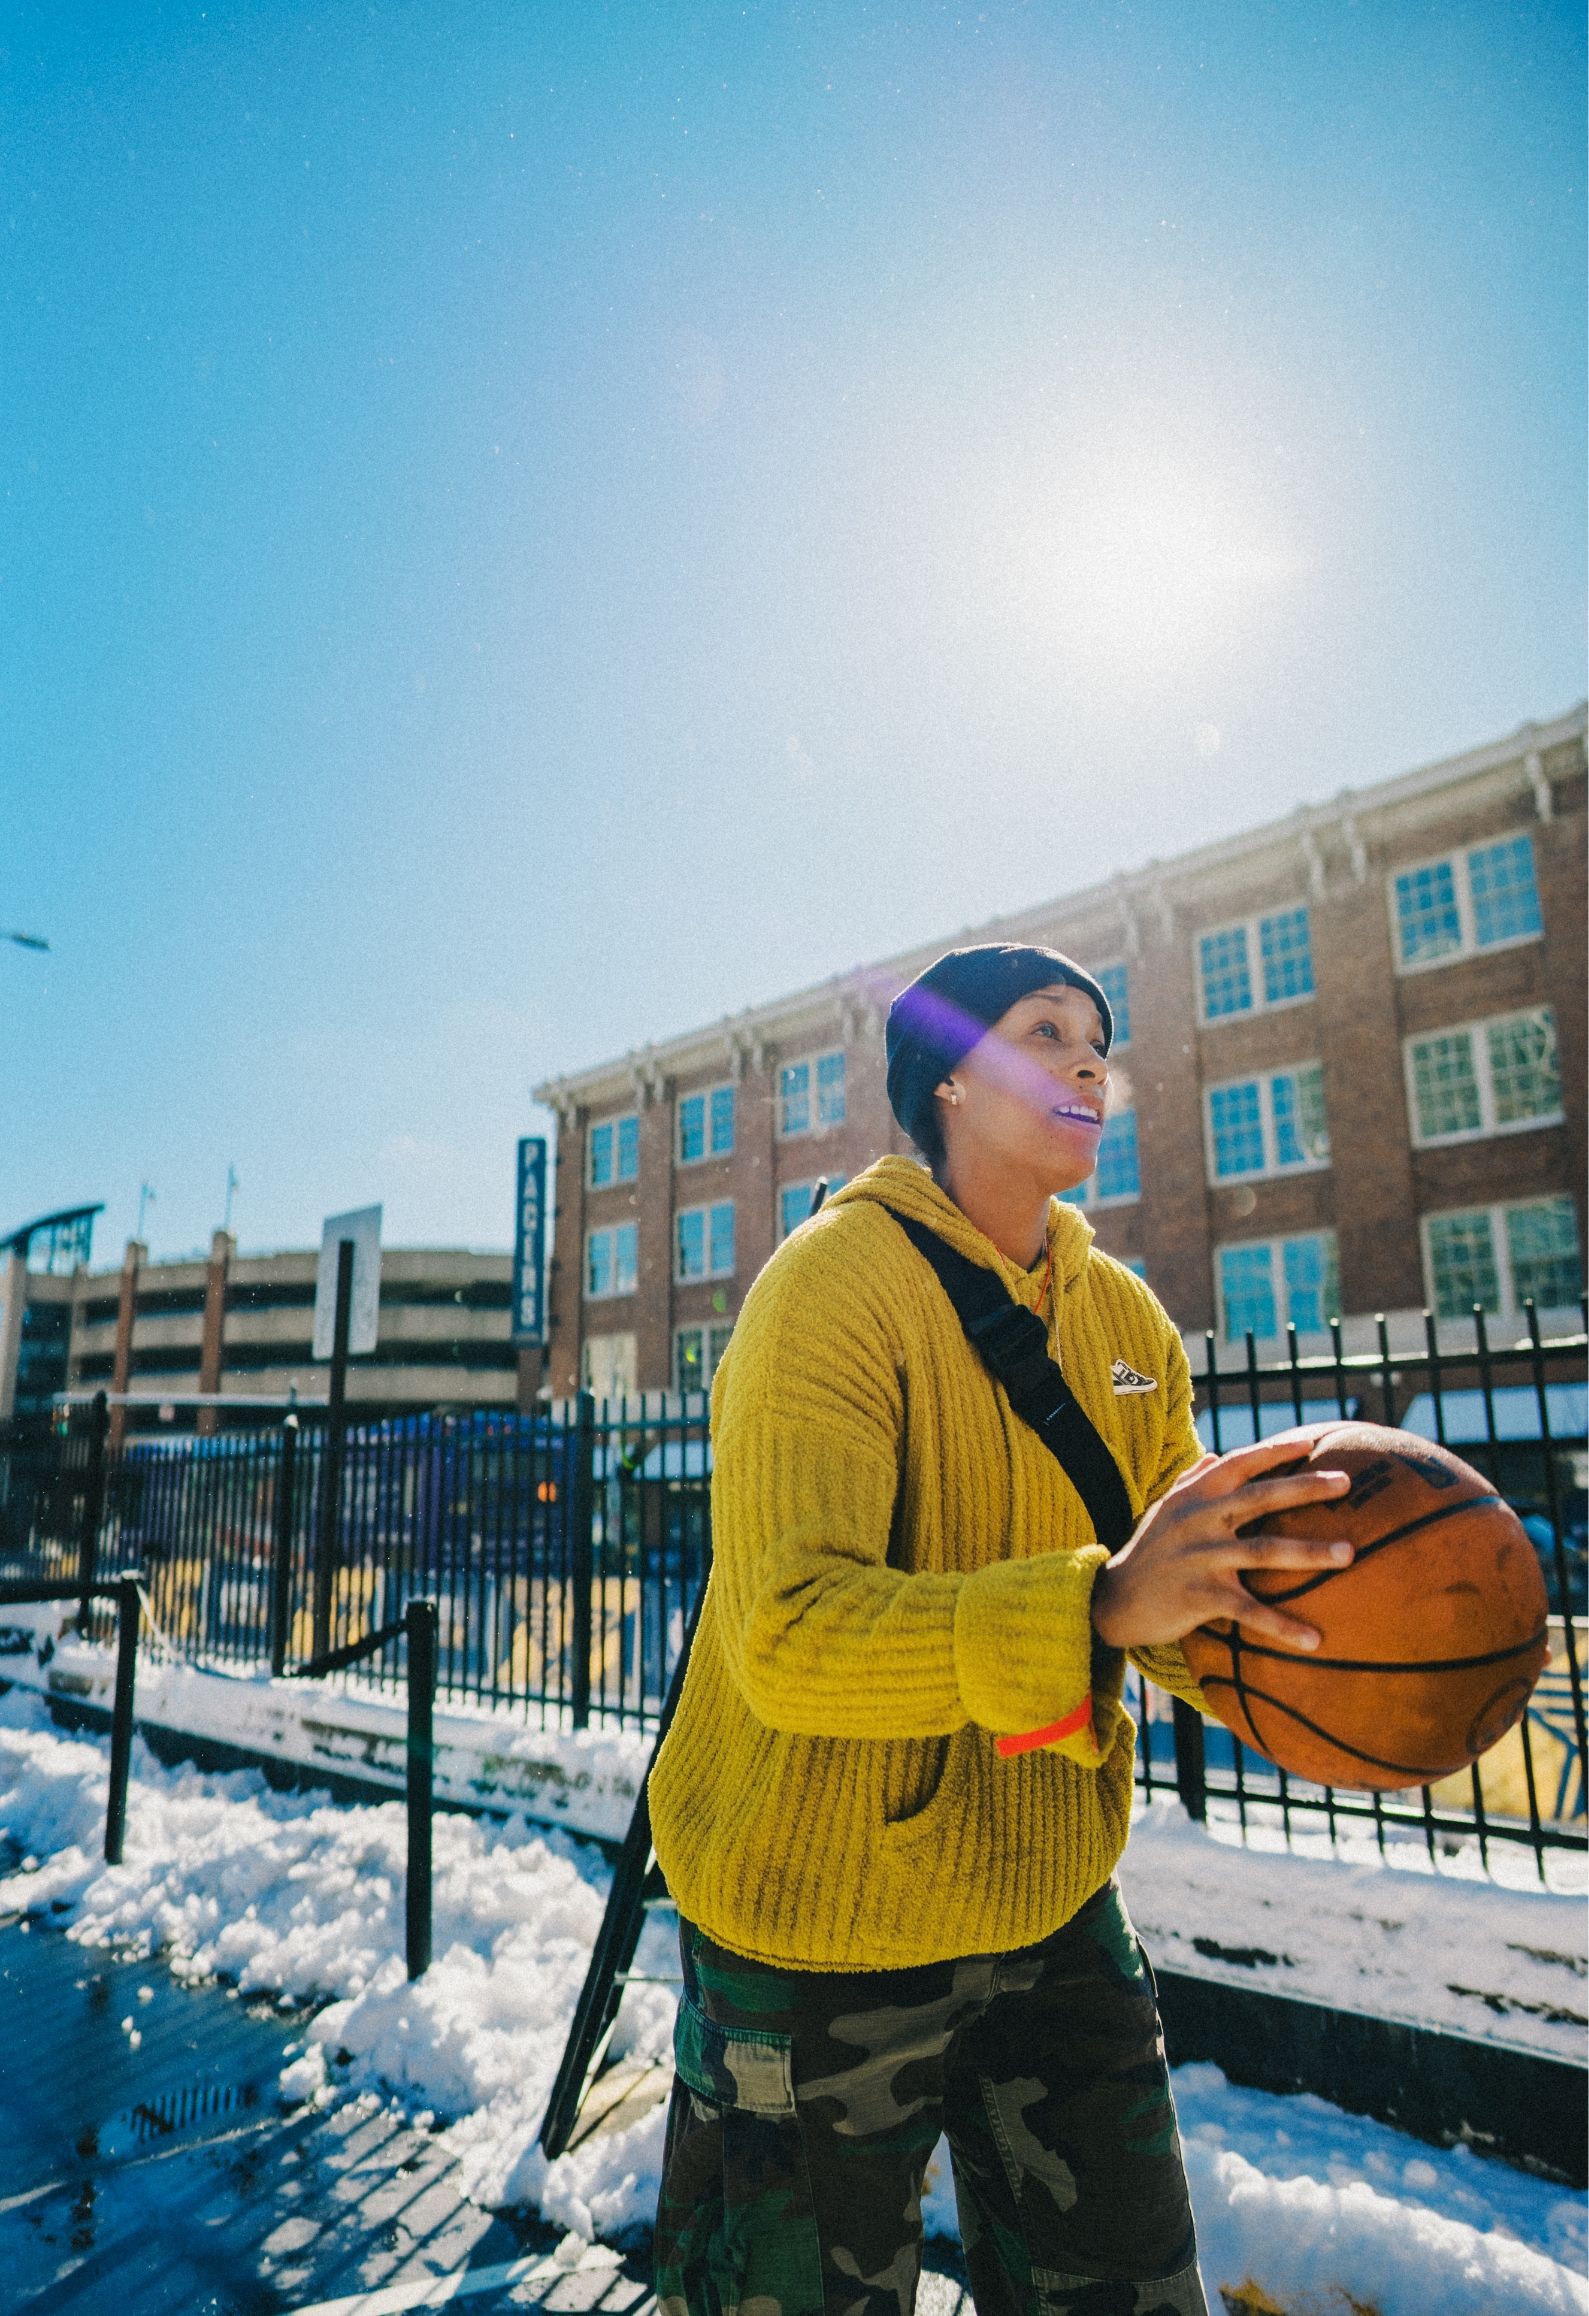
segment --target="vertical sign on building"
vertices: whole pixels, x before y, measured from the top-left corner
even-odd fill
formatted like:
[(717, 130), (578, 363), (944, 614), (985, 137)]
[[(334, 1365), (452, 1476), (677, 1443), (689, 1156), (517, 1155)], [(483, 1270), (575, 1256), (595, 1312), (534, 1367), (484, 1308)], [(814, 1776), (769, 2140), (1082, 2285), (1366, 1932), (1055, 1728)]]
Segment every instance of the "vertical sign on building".
[(541, 1346), (545, 1340), (544, 1296), (547, 1146), (545, 1138), (525, 1137), (518, 1141), (516, 1214), (512, 1293), (512, 1341), (519, 1346)]

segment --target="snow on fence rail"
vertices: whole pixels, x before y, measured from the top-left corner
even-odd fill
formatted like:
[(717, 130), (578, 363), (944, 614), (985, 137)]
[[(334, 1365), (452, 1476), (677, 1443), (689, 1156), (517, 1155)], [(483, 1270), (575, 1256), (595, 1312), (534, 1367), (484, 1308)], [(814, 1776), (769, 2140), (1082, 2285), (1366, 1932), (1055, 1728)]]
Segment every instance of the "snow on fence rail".
[[(586, 1394), (564, 1405), (349, 1424), (335, 1454), (326, 1416), (302, 1409), (280, 1423), (199, 1438), (137, 1433), (111, 1444), (105, 1398), (58, 1408), (52, 1421), (0, 1427), (0, 1576), (76, 1581), (85, 1634), (104, 1626), (93, 1585), (135, 1565), (145, 1571), (151, 1617), (163, 1644), (198, 1665), (282, 1674), (394, 1623), (416, 1593), (437, 1601), (439, 1695), (558, 1727), (654, 1727), (710, 1555), (708, 1404), (701, 1393), (598, 1402)], [(1284, 1776), (1215, 1727), (1150, 1692), (1139, 1696), (1139, 1780), (1148, 1794), (1172, 1785), (1194, 1815), (1229, 1816), (1241, 1830), (1361, 1831), (1429, 1847), (1530, 1845), (1542, 1881), (1549, 1851), (1586, 1848), (1584, 1333), (1542, 1341), (1531, 1309), (1525, 1341), (1491, 1346), (1481, 1311), (1453, 1349), (1429, 1318), (1422, 1351), (1391, 1347), (1382, 1322), (1375, 1350), (1347, 1354), (1338, 1322), (1325, 1355), (1302, 1357), (1293, 1330), (1284, 1360), (1260, 1363), (1254, 1338), (1223, 1354), (1210, 1333), (1197, 1383), (1200, 1430), (1216, 1450), (1328, 1415), (1401, 1423), (1458, 1448), (1519, 1509), (1540, 1556), (1552, 1610), (1552, 1659), (1522, 1726), (1463, 1777), (1395, 1796), (1349, 1794)], [(395, 1690), (403, 1672), (391, 1648), (363, 1666), (360, 1679)]]
[[(411, 1981), (424, 1975), (431, 1962), (434, 1790), (435, 1603), (410, 1598), (391, 1632), (375, 1632), (299, 1669), (308, 1679), (357, 1663), (377, 1648), (400, 1639), (406, 1650), (407, 1727), (405, 1744), (407, 1845), (405, 1911), (407, 1973)], [(145, 1587), (141, 1572), (123, 1572), (114, 1581), (89, 1584), (86, 1601), (113, 1600), (116, 1608), (117, 1645), (104, 1842), (105, 1863), (118, 1866), (123, 1859), (130, 1764), (134, 1729), (137, 1651), (145, 1612)], [(0, 1578), (0, 1616), (6, 1610), (82, 1599), (76, 1585)]]

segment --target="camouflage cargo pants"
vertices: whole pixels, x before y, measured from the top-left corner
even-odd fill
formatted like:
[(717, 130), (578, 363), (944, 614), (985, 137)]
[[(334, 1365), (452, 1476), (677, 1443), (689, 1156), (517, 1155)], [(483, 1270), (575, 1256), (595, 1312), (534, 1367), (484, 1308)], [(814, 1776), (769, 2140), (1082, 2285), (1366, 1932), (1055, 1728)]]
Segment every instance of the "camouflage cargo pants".
[(657, 2290), (667, 2316), (910, 2316), (921, 2264), (921, 2185), (940, 2130), (949, 2136), (964, 2249), (979, 2316), (1207, 2316), (1151, 1973), (1112, 1882), (1046, 1941), (1021, 1951), (876, 1973), (783, 1972), (724, 1951), (687, 1923), (681, 1930), (684, 1982), (656, 2239)]

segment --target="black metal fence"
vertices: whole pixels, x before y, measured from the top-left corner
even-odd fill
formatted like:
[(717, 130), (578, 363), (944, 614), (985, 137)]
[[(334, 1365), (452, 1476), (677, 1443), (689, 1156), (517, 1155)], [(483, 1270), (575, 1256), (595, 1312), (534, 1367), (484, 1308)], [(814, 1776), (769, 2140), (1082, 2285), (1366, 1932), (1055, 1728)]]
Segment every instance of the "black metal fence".
[(1220, 1366), (1214, 1334), (1205, 1336), (1202, 1370), (1194, 1376), (1199, 1429), (1208, 1448), (1224, 1452), (1299, 1423), (1348, 1417), (1409, 1428), (1448, 1446), (1483, 1473), (1519, 1512), (1540, 1559), (1551, 1614), (1549, 1660), (1521, 1723), (1469, 1770), (1431, 1786), (1380, 1794), (1323, 1787), (1285, 1775), (1223, 1730), (1137, 1681), (1132, 1702), (1140, 1722), (1138, 1781), (1146, 1793), (1174, 1791), (1196, 1818), (1225, 1818), (1246, 1840), (1263, 1831), (1290, 1844), (1295, 1836), (1369, 1836), (1383, 1853), (1391, 1842), (1420, 1842), (1432, 1857), (1473, 1844), (1488, 1871), (1493, 1844), (1527, 1844), (1543, 1881), (1547, 1853), (1588, 1847), (1586, 1715), (1585, 1334), (1542, 1340), (1533, 1306), (1525, 1306), (1526, 1336), (1504, 1345), (1491, 1344), (1484, 1312), (1475, 1309), (1471, 1338), (1455, 1346), (1426, 1313), (1420, 1349), (1393, 1348), (1383, 1318), (1372, 1350), (1348, 1354), (1336, 1321), (1329, 1355), (1303, 1358), (1291, 1329), (1284, 1361), (1262, 1364), (1249, 1334), (1240, 1360)]
[[(566, 1411), (421, 1416), (334, 1431), (298, 1414), (275, 1427), (201, 1439), (133, 1439), (112, 1447), (102, 1400), (51, 1426), (13, 1426), (0, 1439), (0, 1575), (93, 1580), (133, 1566), (145, 1571), (153, 1631), (187, 1660), (228, 1670), (286, 1672), (397, 1620), (407, 1599), (421, 1593), (438, 1602), (438, 1686), (444, 1696), (582, 1727), (594, 1720), (645, 1724), (655, 1720), (708, 1559), (707, 1402), (658, 1398), (599, 1408), (587, 1395)], [(390, 1653), (361, 1667), (359, 1679), (395, 1688), (400, 1670)]]
[[(240, 1671), (286, 1673), (394, 1623), (415, 1594), (437, 1602), (438, 1694), (559, 1726), (654, 1726), (709, 1559), (707, 1404), (703, 1395), (655, 1398), (354, 1425), (340, 1435), (305, 1414), (273, 1428), (201, 1439), (111, 1438), (103, 1399), (47, 1425), (0, 1430), (0, 1577), (74, 1582), (84, 1595), (83, 1629), (97, 1633), (105, 1615), (89, 1588), (133, 1566), (143, 1570), (156, 1634), (189, 1661)], [(1300, 1421), (1354, 1415), (1423, 1430), (1483, 1469), (1520, 1512), (1539, 1553), (1552, 1608), (1550, 1661), (1523, 1724), (1462, 1778), (1396, 1796), (1334, 1791), (1284, 1776), (1230, 1736), (1150, 1691), (1139, 1697), (1139, 1781), (1148, 1794), (1173, 1788), (1198, 1816), (1228, 1817), (1245, 1837), (1263, 1828), (1443, 1845), (1529, 1845), (1542, 1877), (1548, 1852), (1586, 1848), (1584, 1335), (1541, 1341), (1531, 1312), (1524, 1342), (1490, 1346), (1480, 1314), (1474, 1338), (1454, 1347), (1428, 1320), (1420, 1349), (1393, 1348), (1382, 1323), (1373, 1349), (1303, 1358), (1293, 1336), (1283, 1360), (1261, 1363), (1252, 1338), (1233, 1367), (1208, 1337), (1196, 1398), (1205, 1443), (1220, 1452)], [(346, 1677), (396, 1690), (402, 1666), (389, 1648)]]

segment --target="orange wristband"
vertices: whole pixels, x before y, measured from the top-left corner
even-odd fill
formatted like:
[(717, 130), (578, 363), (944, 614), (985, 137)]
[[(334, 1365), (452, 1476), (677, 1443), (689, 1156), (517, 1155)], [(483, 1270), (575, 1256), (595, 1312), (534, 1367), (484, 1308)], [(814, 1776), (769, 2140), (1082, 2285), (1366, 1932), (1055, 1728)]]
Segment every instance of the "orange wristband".
[(996, 1738), (996, 1751), (1002, 1758), (1011, 1758), (1064, 1739), (1092, 1726), (1092, 1702), (1090, 1693), (1077, 1708), (1053, 1724), (1022, 1734), (1000, 1736)]

